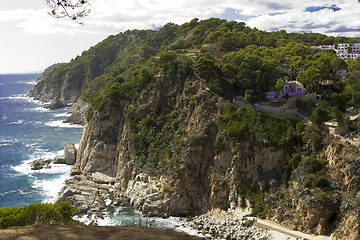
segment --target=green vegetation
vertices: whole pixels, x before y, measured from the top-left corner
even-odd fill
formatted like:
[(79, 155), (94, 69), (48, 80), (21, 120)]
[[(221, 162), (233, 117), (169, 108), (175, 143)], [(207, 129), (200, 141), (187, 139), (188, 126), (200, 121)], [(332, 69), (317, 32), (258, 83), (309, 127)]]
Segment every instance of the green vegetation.
[(314, 124), (321, 125), (325, 122), (329, 120), (330, 120), (329, 111), (328, 111), (326, 106), (324, 102), (319, 102), (318, 104), (311, 114), (310, 119)]
[(58, 224), (77, 225), (81, 224), (77, 221), (73, 220), (73, 217), (78, 214), (79, 214), (79, 210), (73, 207), (70, 203), (66, 202), (60, 202), (53, 204), (45, 204), (43, 203), (31, 204), (24, 207), (0, 208), (0, 229), (1, 229), (13, 226), (23, 226), (37, 224)]
[(215, 155), (218, 155), (223, 149), (224, 151), (225, 144), (223, 140), (217, 140), (214, 145), (215, 149)]
[(259, 112), (255, 110), (243, 107), (236, 108), (230, 104), (225, 106), (223, 111), (224, 111), (222, 116), (218, 122), (219, 128), (226, 131), (229, 135), (236, 138), (240, 138), (244, 137), (256, 139), (265, 143), (274, 144), (280, 144), (284, 143), (287, 137), (287, 131), (289, 127), (293, 126), (293, 123), (289, 120), (282, 118), (269, 114)]
[(294, 152), (288, 162), (289, 165), (292, 170), (295, 170), (298, 166), (301, 160), (301, 154), (296, 152), (295, 154)]

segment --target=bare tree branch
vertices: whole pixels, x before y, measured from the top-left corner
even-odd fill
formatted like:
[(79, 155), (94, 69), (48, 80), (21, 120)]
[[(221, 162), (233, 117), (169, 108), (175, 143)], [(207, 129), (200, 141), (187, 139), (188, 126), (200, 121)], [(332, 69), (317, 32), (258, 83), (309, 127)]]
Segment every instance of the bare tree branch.
[(83, 23), (78, 20), (88, 15), (90, 11), (86, 6), (90, 6), (89, 1), (91, 0), (74, 0), (61, 0), (47, 0), (47, 4), (51, 10), (49, 13), (52, 17), (59, 18), (69, 18), (81, 24)]

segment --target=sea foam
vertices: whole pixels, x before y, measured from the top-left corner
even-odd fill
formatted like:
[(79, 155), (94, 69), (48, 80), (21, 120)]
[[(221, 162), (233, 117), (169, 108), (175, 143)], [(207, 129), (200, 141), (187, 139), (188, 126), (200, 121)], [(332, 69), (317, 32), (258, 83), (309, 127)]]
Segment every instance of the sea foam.
[(44, 124), (51, 127), (70, 128), (83, 128), (83, 126), (75, 124), (65, 123), (62, 120), (58, 121), (52, 121)]

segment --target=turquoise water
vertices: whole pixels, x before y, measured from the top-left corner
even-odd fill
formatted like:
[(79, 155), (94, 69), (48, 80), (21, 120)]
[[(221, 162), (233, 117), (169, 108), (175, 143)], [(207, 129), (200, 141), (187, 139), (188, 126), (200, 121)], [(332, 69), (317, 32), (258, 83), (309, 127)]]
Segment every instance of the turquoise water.
[(30, 170), (29, 161), (41, 158), (50, 158), (63, 153), (63, 149), (64, 143), (69, 142), (78, 143), (82, 132), (82, 127), (77, 125), (63, 124), (62, 121), (66, 118), (68, 109), (50, 110), (43, 108), (45, 104), (30, 98), (24, 96), (34, 85), (39, 74), (27, 74), (25, 75), (0, 75), (0, 207), (10, 207), (15, 206), (19, 207), (33, 203), (40, 202), (54, 202), (61, 187), (65, 179), (68, 178), (68, 173), (71, 167), (64, 165), (55, 165), (50, 169), (35, 171)]

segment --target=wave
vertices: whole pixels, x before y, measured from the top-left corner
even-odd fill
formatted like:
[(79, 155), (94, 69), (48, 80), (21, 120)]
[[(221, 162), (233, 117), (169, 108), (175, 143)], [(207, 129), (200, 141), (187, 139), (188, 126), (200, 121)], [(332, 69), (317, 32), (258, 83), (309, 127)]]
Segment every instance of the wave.
[(18, 189), (14, 190), (11, 190), (7, 192), (4, 192), (0, 193), (0, 197), (2, 197), (9, 194), (18, 192), (20, 190)]
[(52, 121), (44, 124), (51, 127), (70, 128), (83, 128), (83, 126), (75, 124), (65, 123), (62, 120), (58, 121)]
[[(30, 188), (36, 191), (40, 191), (44, 198), (43, 202), (55, 203), (59, 192), (63, 186), (65, 181), (70, 178), (70, 171), (72, 167), (71, 165), (59, 164), (55, 164), (51, 163), (49, 169), (31, 170), (31, 164), (34, 160), (39, 159), (51, 159), (58, 155), (63, 154), (63, 149), (56, 152), (47, 152), (43, 150), (38, 149), (36, 153), (28, 160), (23, 161), (22, 163), (16, 166), (11, 166), (12, 169), (18, 173), (11, 176), (25, 175), (29, 178), (35, 179)], [(31, 193), (20, 192), (20, 194), (25, 195)], [(20, 188), (19, 191), (23, 191)]]
[(17, 83), (26, 84), (35, 85), (36, 83), (36, 81), (21, 81)]
[(71, 115), (72, 114), (69, 114), (65, 112), (65, 113), (54, 114), (55, 117), (67, 117)]
[(47, 112), (51, 110), (46, 108), (45, 109), (42, 105), (41, 107), (33, 108), (31, 108), (31, 110), (41, 112)]
[(50, 203), (55, 203), (58, 197), (58, 195), (66, 180), (70, 178), (70, 174), (68, 172), (67, 174), (61, 175), (60, 178), (43, 180), (35, 180), (33, 184), (31, 185), (36, 189), (41, 190), (42, 192), (46, 197), (47, 198), (43, 200), (43, 202)]
[(9, 123), (8, 125), (19, 125), (23, 123), (23, 120), (17, 120), (19, 121)]
[(5, 137), (0, 137), (0, 146), (10, 146), (20, 142), (20, 140), (16, 138), (9, 139), (3, 138)]
[(20, 95), (14, 95), (6, 97), (0, 97), (0, 100), (6, 100), (4, 99), (15, 100), (21, 100), (33, 103), (40, 105), (45, 105), (51, 103), (49, 102), (43, 102), (34, 98), (35, 97), (29, 97), (23, 94), (18, 94)]
[(66, 173), (70, 171), (71, 167), (70, 165), (59, 164), (55, 164), (51, 163), (50, 165), (52, 167), (48, 169), (32, 170), (31, 169), (31, 164), (34, 160), (41, 159), (53, 159), (58, 155), (62, 155), (64, 150), (60, 150), (56, 152), (47, 152), (46, 150), (38, 149), (37, 149), (34, 154), (30, 156), (30, 159), (24, 161), (20, 164), (16, 166), (11, 166), (12, 169), (21, 174), (30, 176), (30, 177), (40, 173), (53, 175), (54, 174)]

